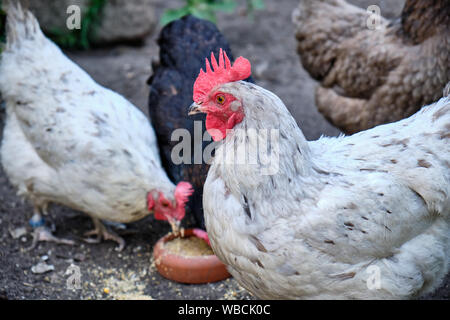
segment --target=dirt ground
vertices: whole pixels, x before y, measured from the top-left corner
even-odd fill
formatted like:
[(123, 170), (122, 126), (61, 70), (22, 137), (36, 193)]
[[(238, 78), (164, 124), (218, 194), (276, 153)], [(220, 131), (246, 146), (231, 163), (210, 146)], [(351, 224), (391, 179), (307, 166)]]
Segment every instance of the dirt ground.
[[(100, 244), (88, 244), (81, 241), (82, 233), (94, 227), (86, 215), (61, 206), (52, 206), (47, 221), (48, 225), (54, 228), (56, 236), (74, 239), (79, 244), (75, 246), (57, 245), (50, 243), (40, 243), (33, 251), (25, 251), (31, 243), (32, 236), (28, 221), (33, 209), (16, 195), (0, 167), (0, 298), (13, 299), (252, 299), (252, 296), (231, 279), (216, 283), (201, 285), (184, 285), (169, 281), (160, 276), (156, 270), (152, 258), (152, 249), (157, 240), (169, 231), (169, 225), (150, 217), (129, 225), (123, 230), (116, 230), (127, 242), (126, 248), (120, 253), (114, 251), (115, 243), (107, 241)], [(321, 135), (338, 135), (339, 131), (326, 122), (316, 110), (313, 97), (315, 84), (302, 68), (295, 50), (294, 29), (290, 21), (291, 13), (299, 0), (267, 1), (266, 10), (255, 13), (254, 18), (250, 19), (242, 14), (219, 16), (218, 26), (228, 39), (235, 56), (243, 55), (252, 61), (255, 81), (280, 96), (291, 111), (308, 139), (316, 139)], [(151, 73), (151, 60), (158, 55), (158, 48), (155, 41), (160, 28), (145, 40), (144, 46), (117, 46), (80, 52), (67, 52), (68, 56), (88, 72), (96, 81), (122, 94), (147, 113), (148, 88), (146, 81)], [(426, 299), (449, 299), (449, 276), (444, 285)], [(180, 2), (175, 0), (154, 0), (158, 16), (165, 8), (178, 6)], [(68, 281), (73, 278), (70, 271), (77, 267), (80, 271), (80, 288), (68, 287)], [(55, 269), (42, 274), (32, 273), (32, 267), (43, 261)], [(21, 227), (26, 227), (26, 232), (15, 239), (11, 236)]]

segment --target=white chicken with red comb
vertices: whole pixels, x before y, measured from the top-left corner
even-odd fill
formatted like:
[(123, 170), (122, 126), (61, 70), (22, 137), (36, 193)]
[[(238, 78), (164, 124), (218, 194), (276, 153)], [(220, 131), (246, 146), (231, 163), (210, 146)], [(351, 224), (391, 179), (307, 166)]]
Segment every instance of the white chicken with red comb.
[(185, 205), (192, 190), (191, 185), (184, 181), (175, 186), (169, 179), (161, 164), (154, 131), (145, 115), (122, 96), (97, 84), (90, 76), (65, 56), (57, 46), (44, 36), (35, 17), (28, 11), (21, 8), (20, 3), (10, 3), (7, 16), (7, 41), (0, 65), (0, 91), (6, 103), (7, 116), (1, 148), (2, 165), (12, 185), (18, 188), (18, 194), (29, 198), (34, 206), (33, 224), (36, 228), (35, 240), (50, 240), (69, 244), (73, 242), (55, 238), (43, 227), (41, 213), (45, 213), (48, 202), (59, 203), (86, 213), (93, 219), (95, 229), (85, 235), (97, 235), (97, 239), (89, 239), (98, 242), (102, 238), (118, 241), (120, 250), (125, 246), (124, 240), (106, 229), (100, 221), (133, 222), (153, 213), (156, 219), (167, 220), (173, 224), (178, 224), (185, 214)]
[(212, 247), (216, 255), (227, 265), (230, 272), (242, 285), (259, 298), (268, 299), (401, 299), (418, 297), (437, 288), (449, 270), (450, 254), (450, 97), (445, 97), (421, 110), (409, 118), (348, 136), (307, 141), (283, 103), (276, 95), (256, 85), (241, 81), (250, 75), (250, 62), (240, 57), (232, 67), (225, 55), (218, 62), (211, 56), (212, 70), (207, 62), (206, 72), (201, 71), (196, 82), (190, 114), (207, 113), (206, 126), (215, 141), (220, 141), (205, 182), (203, 198), (206, 225)]

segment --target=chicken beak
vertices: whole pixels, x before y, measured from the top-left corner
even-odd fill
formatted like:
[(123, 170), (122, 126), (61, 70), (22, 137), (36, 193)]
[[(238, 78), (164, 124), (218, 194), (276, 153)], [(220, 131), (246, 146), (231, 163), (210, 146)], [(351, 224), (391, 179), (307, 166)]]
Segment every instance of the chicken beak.
[(204, 113), (205, 111), (205, 109), (201, 107), (201, 105), (194, 102), (189, 108), (188, 116), (194, 115), (200, 113)]
[(168, 221), (172, 229), (172, 232), (176, 235), (178, 235), (180, 233), (180, 229), (181, 221), (175, 219), (171, 217), (167, 217), (168, 219)]

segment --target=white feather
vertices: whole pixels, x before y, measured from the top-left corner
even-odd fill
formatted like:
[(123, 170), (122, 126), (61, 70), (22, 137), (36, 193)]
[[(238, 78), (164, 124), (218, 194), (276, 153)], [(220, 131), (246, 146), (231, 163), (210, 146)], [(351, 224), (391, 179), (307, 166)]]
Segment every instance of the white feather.
[(151, 213), (146, 209), (147, 193), (153, 190), (163, 192), (167, 198), (173, 200), (175, 187), (162, 169), (154, 131), (144, 114), (120, 95), (99, 85), (85, 72), (65, 56), (60, 49), (43, 35), (35, 18), (27, 11), (23, 11), (19, 6), (10, 6), (8, 13), (8, 40), (6, 49), (2, 54), (0, 68), (0, 89), (6, 103), (7, 117), (1, 149), (2, 164), (13, 185), (17, 187), (20, 193), (38, 202), (47, 201), (57, 202), (88, 213), (92, 217), (121, 222), (130, 222), (141, 218)]
[[(417, 297), (436, 288), (448, 271), (450, 259), (450, 98), (444, 98), (405, 120), (377, 127), (348, 137), (322, 138), (317, 141), (308, 142), (279, 98), (258, 86), (242, 82), (235, 82), (221, 86), (218, 90), (230, 93), (242, 102), (245, 118), (218, 148), (206, 180), (203, 199), (207, 229), (215, 253), (227, 264), (232, 275), (246, 288), (260, 298), (269, 299), (370, 299), (393, 298), (400, 299)], [(223, 150), (234, 144), (239, 148), (246, 141), (250, 140), (244, 129), (260, 129), (267, 128), (278, 129), (280, 134), (278, 172), (273, 175), (262, 175), (257, 165), (224, 163)], [(380, 280), (377, 290), (367, 284), (371, 276), (369, 267), (379, 270)]]

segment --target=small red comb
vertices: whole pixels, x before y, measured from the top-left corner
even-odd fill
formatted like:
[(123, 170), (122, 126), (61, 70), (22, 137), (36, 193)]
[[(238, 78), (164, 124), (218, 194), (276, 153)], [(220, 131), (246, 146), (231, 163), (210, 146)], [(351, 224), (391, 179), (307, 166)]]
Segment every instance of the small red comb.
[(207, 232), (203, 230), (196, 228), (194, 229), (193, 230), (193, 234), (197, 237), (204, 240), (210, 246), (211, 246), (209, 238)]
[(177, 203), (177, 207), (180, 206), (184, 206), (188, 202), (189, 198), (189, 196), (193, 194), (194, 191), (191, 184), (187, 182), (182, 181), (177, 184), (174, 195)]
[(194, 84), (193, 100), (197, 103), (203, 102), (211, 90), (218, 85), (222, 84), (247, 79), (251, 74), (251, 65), (249, 61), (242, 57), (237, 58), (232, 66), (227, 54), (220, 48), (219, 57), (219, 62), (218, 64), (213, 52), (211, 54), (211, 66), (207, 58), (206, 61), (206, 73), (202, 68)]

